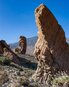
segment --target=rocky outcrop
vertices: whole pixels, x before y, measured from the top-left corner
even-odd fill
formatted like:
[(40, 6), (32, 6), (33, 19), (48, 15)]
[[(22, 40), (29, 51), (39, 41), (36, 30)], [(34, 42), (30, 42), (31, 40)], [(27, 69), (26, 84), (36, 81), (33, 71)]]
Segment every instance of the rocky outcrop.
[[(10, 48), (10, 47), (4, 40), (0, 40), (0, 54), (2, 54), (3, 56), (4, 52), (4, 48)], [(6, 50), (7, 52), (7, 49)]]
[(1, 47), (0, 51), (2, 55), (10, 59), (15, 63), (19, 64), (19, 58), (11, 49), (7, 43), (3, 40), (1, 40), (0, 43), (0, 47)]
[(16, 54), (20, 54), (21, 52), (21, 50), (18, 46), (16, 49), (15, 47), (15, 52)]
[(35, 57), (36, 57), (38, 61), (38, 65), (37, 69), (35, 73), (32, 77), (35, 81), (42, 81), (46, 83), (47, 83), (46, 81), (50, 79), (48, 78), (59, 70), (63, 71), (67, 71), (65, 72), (69, 73), (69, 47), (67, 43), (66, 42), (65, 34), (62, 28), (58, 23), (56, 19), (52, 13), (50, 11), (45, 5), (41, 4), (38, 8), (36, 8), (35, 12), (36, 22), (38, 29), (38, 39), (35, 45), (35, 49), (34, 51)]
[(4, 51), (3, 56), (8, 58), (11, 59), (13, 58), (13, 56), (11, 52), (6, 48), (4, 48)]
[(27, 53), (26, 52), (27, 45), (26, 38), (27, 37), (21, 36), (20, 37), (19, 44), (21, 51), (20, 53), (23, 54)]
[(0, 54), (3, 54), (4, 52), (3, 48), (4, 48), (1, 42), (3, 41), (0, 41)]

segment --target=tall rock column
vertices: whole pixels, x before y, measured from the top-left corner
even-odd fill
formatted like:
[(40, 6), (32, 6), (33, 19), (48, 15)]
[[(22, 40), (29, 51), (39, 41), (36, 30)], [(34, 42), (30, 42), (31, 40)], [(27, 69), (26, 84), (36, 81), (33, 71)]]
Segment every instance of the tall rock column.
[(26, 37), (22, 36), (20, 36), (19, 44), (21, 51), (20, 53), (23, 54), (27, 53), (26, 52), (27, 44)]
[(56, 19), (52, 13), (50, 11), (45, 5), (41, 4), (40, 6), (36, 8), (35, 12), (36, 24), (38, 28), (38, 39), (35, 45), (35, 49), (34, 51), (35, 57), (36, 57), (38, 61), (38, 65), (37, 69), (35, 73), (32, 77), (34, 80), (35, 81), (43, 81), (43, 82), (47, 80), (49, 76), (50, 76), (56, 73), (58, 70), (67, 71), (68, 74), (69, 72), (69, 47), (67, 43), (66, 42), (65, 34), (62, 28), (58, 23)]

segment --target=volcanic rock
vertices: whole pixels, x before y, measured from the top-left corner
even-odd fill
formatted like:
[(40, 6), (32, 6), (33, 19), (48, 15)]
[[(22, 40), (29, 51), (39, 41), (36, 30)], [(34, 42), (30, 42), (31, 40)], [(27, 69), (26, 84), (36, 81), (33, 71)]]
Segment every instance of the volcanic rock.
[(4, 40), (0, 41), (0, 54), (3, 54), (4, 52), (3, 47), (4, 49), (4, 47), (1, 42)]
[(38, 81), (47, 83), (47, 81), (50, 81), (49, 78), (50, 77), (59, 70), (63, 71), (67, 71), (65, 72), (69, 73), (69, 47), (67, 43), (66, 42), (65, 34), (62, 28), (58, 23), (56, 19), (52, 13), (50, 11), (45, 5), (41, 4), (38, 8), (36, 8), (35, 12), (36, 22), (38, 29), (38, 39), (35, 45), (35, 49), (34, 51), (35, 57), (36, 57), (38, 61), (38, 65), (37, 69), (35, 73), (32, 77), (34, 80), (34, 81)]
[(21, 54), (25, 54), (26, 52), (27, 45), (26, 38), (27, 37), (21, 36), (20, 36), (19, 45), (21, 49)]
[(13, 58), (12, 52), (11, 54), (10, 51), (6, 48), (4, 48), (4, 51), (3, 56), (11, 59)]
[(21, 54), (21, 48), (17, 47), (16, 49), (15, 47), (15, 53), (19, 54), (20, 52)]
[(4, 56), (10, 59), (15, 63), (19, 64), (19, 59), (17, 55), (12, 51), (10, 47), (6, 42), (7, 41), (1, 40), (0, 42), (0, 46), (1, 50), (0, 48), (0, 53)]

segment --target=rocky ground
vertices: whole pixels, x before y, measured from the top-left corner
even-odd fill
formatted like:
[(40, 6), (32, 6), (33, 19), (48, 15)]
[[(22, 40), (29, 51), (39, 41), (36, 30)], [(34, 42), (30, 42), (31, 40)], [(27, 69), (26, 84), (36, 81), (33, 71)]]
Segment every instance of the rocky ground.
[(0, 87), (38, 87), (38, 84), (33, 82), (34, 81), (30, 81), (30, 79), (31, 75), (35, 72), (37, 64), (35, 59), (33, 59), (34, 57), (27, 55), (19, 55), (21, 59), (20, 58), (21, 62), (21, 65), (20, 66), (16, 64), (12, 63), (11, 64), (7, 66), (8, 65), (0, 65)]
[(41, 83), (35, 82), (32, 80), (31, 79), (32, 74), (34, 73), (37, 67), (37, 63), (36, 59), (32, 56), (28, 55), (19, 55), (21, 61), (21, 65), (18, 65), (14, 63), (12, 63), (9, 65), (2, 65), (1, 63), (0, 68), (0, 87), (69, 87), (69, 75), (68, 77), (65, 73), (61, 72), (63, 74), (58, 73), (57, 75), (54, 75), (54, 80), (53, 78), (51, 82), (50, 80), (51, 84), (48, 83), (48, 85), (45, 85)]
[[(2, 87), (28, 87), (29, 86), (30, 87), (31, 84), (29, 84), (29, 78), (34, 72), (34, 70), (24, 69), (20, 71), (20, 70), (14, 67), (8, 66), (2, 66), (0, 67), (5, 70), (1, 71), (2, 77), (1, 78), (1, 82), (0, 80), (1, 84), (0, 82), (1, 86)], [(4, 68), (2, 68), (2, 67), (3, 67)], [(33, 85), (33, 87), (34, 87), (34, 86)]]

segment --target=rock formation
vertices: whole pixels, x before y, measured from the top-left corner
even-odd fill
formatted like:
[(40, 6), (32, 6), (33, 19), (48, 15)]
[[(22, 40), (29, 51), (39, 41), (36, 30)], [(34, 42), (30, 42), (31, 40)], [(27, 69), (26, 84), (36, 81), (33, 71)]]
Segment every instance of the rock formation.
[(20, 54), (21, 52), (21, 50), (18, 46), (16, 49), (15, 47), (15, 52), (16, 54)]
[(20, 53), (23, 54), (27, 53), (26, 52), (27, 42), (26, 41), (26, 37), (22, 36), (20, 36), (19, 44), (21, 51)]
[(3, 40), (1, 40), (0, 43), (0, 54), (1, 54), (6, 57), (12, 59), (13, 62), (19, 64), (19, 59), (17, 55), (12, 51), (7, 43)]
[(0, 42), (0, 54), (3, 54), (4, 52), (3, 48), (4, 48), (2, 45), (1, 40)]
[(6, 48), (4, 48), (4, 51), (3, 56), (8, 58), (12, 60), (13, 56), (11, 52)]
[(65, 34), (62, 28), (58, 23), (55, 17), (54, 16), (45, 5), (41, 4), (38, 8), (36, 8), (35, 12), (36, 22), (38, 29), (38, 39), (35, 45), (35, 49), (34, 51), (35, 57), (36, 57), (38, 61), (38, 65), (37, 69), (35, 73), (32, 77), (34, 80), (35, 81), (41, 81), (45, 82), (44, 81), (46, 82), (49, 76), (50, 76), (57, 72), (58, 70), (65, 71), (68, 73), (69, 73), (69, 47), (67, 43), (66, 42)]

